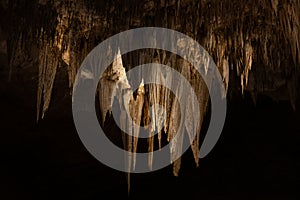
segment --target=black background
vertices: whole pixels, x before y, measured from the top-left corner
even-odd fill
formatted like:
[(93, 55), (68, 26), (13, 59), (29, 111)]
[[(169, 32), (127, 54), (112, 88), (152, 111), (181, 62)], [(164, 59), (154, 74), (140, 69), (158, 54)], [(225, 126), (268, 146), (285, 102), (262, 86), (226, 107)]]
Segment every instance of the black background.
[[(182, 157), (182, 167), (178, 178), (172, 175), (172, 166), (151, 173), (131, 175), (131, 191), (128, 196), (125, 174), (105, 166), (91, 156), (81, 142), (76, 132), (71, 113), (71, 100), (69, 94), (62, 97), (54, 93), (54, 106), (50, 108), (45, 118), (37, 124), (35, 120), (35, 102), (29, 102), (35, 99), (34, 93), (30, 96), (26, 96), (26, 92), (13, 82), (2, 83), (0, 96), (1, 114), (1, 148), (4, 153), (1, 164), (3, 168), (1, 182), (1, 199), (58, 199), (62, 198), (83, 199), (105, 199), (114, 197), (124, 199), (129, 198), (133, 199), (176, 198), (180, 197), (198, 199), (299, 199), (300, 167), (300, 161), (299, 157), (300, 149), (300, 110), (293, 111), (288, 101), (275, 102), (266, 97), (259, 97), (256, 107), (246, 93), (244, 97), (229, 101), (225, 126), (219, 141), (211, 153), (206, 157), (200, 160), (200, 165), (196, 169), (190, 148)], [(117, 129), (110, 129), (111, 134), (118, 133)], [(55, 105), (55, 99), (60, 99)]]

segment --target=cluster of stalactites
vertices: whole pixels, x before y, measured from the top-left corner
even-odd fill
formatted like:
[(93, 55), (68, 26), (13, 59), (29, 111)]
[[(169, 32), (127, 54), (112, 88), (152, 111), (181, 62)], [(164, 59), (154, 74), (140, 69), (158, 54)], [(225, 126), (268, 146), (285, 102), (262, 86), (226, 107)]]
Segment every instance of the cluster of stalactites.
[[(254, 0), (244, 4), (233, 1), (207, 1), (209, 17), (211, 19), (205, 23), (205, 18), (203, 24), (210, 24), (202, 26), (207, 28), (206, 38), (204, 39), (202, 44), (208, 52), (212, 55), (221, 71), (226, 84), (229, 82), (228, 71), (233, 72), (232, 75), (239, 77), (240, 92), (249, 91), (252, 95), (255, 104), (258, 93), (268, 95), (277, 100), (282, 100), (278, 98), (289, 99), (295, 110), (295, 102), (298, 94), (297, 89), (298, 84), (297, 79), (300, 76), (296, 72), (299, 67), (300, 57), (300, 1), (260, 0)], [(287, 94), (277, 94), (283, 87), (287, 92)], [(238, 85), (231, 79), (232, 88)]]
[[(72, 88), (78, 67), (88, 53), (95, 45), (95, 35), (110, 35), (117, 29), (111, 25), (117, 24), (121, 30), (126, 30), (133, 26), (141, 26), (146, 18), (150, 16), (154, 18), (152, 26), (156, 24), (181, 31), (196, 39), (213, 57), (223, 77), (226, 89), (230, 84), (237, 85), (236, 83), (230, 83), (229, 70), (240, 79), (239, 83), (242, 93), (247, 90), (253, 93), (253, 98), (258, 93), (266, 93), (277, 89), (283, 85), (277, 84), (271, 84), (271, 82), (278, 82), (289, 86), (290, 98), (295, 99), (295, 83), (288, 80), (276, 80), (272, 79), (285, 72), (287, 77), (299, 63), (300, 53), (300, 38), (299, 34), (300, 20), (300, 1), (256, 0), (245, 4), (238, 1), (208, 1), (187, 3), (183, 1), (177, 4), (172, 1), (162, 1), (156, 5), (153, 1), (142, 1), (143, 7), (146, 11), (136, 12), (129, 4), (124, 6), (124, 11), (133, 16), (128, 17), (129, 21), (118, 17), (122, 14), (122, 10), (117, 10), (113, 4), (109, 11), (110, 15), (85, 7), (85, 4), (71, 1), (66, 2), (53, 4), (58, 13), (54, 41), (42, 39), (39, 52), (39, 76), (38, 99), (38, 107), (41, 111), (43, 116), (49, 105), (52, 91), (52, 86), (55, 75), (57, 59), (63, 62), (68, 69), (69, 87)], [(160, 11), (171, 8), (175, 9), (175, 15)], [(271, 81), (265, 80), (265, 76), (271, 77)], [(50, 70), (51, 76), (43, 72)], [(44, 58), (47, 50), (48, 58)], [(125, 20), (123, 24), (118, 21)], [(41, 109), (42, 99), (44, 103)], [(50, 52), (59, 52), (55, 54)], [(115, 16), (114, 18), (108, 16)]]
[[(123, 1), (108, 1), (102, 4), (103, 8), (87, 8), (84, 1), (53, 1), (52, 7), (57, 12), (54, 33), (47, 33), (48, 27), (41, 27), (37, 30), (23, 28), (28, 32), (14, 33), (15, 38), (9, 49), (12, 49), (10, 60), (10, 76), (13, 75), (14, 66), (25, 63), (23, 57), (34, 50), (39, 52), (31, 57), (37, 58), (38, 68), (37, 113), (37, 120), (43, 118), (50, 105), (51, 95), (58, 67), (67, 67), (70, 91), (72, 90), (78, 68), (85, 57), (97, 44), (115, 33), (135, 27), (148, 26), (156, 26), (170, 28), (184, 33), (197, 40), (213, 58), (221, 73), (226, 90), (231, 86), (233, 87), (239, 86), (242, 94), (246, 90), (250, 91), (255, 99), (258, 92), (272, 95), (280, 87), (287, 84), (288, 95), (294, 107), (297, 94), (297, 78), (294, 72), (295, 66), (299, 66), (300, 52), (300, 1), (270, 0), (254, 0), (246, 3), (239, 0), (172, 1), (162, 0), (157, 1), (149, 0), (137, 1), (133, 4)], [(127, 80), (121, 57), (117, 56), (111, 68), (104, 73), (99, 85), (99, 102), (103, 121), (107, 113), (111, 113), (112, 93), (119, 80), (124, 80), (120, 83), (120, 89), (127, 88), (128, 93), (124, 96), (120, 96), (121, 93), (116, 93), (122, 100), (119, 104), (129, 103), (129, 109), (134, 121), (138, 124), (149, 124), (149, 115), (154, 122), (149, 130), (150, 132), (155, 129), (164, 131), (158, 133), (159, 146), (161, 146), (162, 133), (166, 133), (169, 141), (173, 136), (172, 130), (176, 130), (176, 123), (179, 119), (177, 100), (171, 94), (169, 90), (156, 85), (141, 85), (135, 98)], [(209, 97), (207, 88), (200, 76), (195, 77), (189, 64), (183, 61), (178, 61), (172, 56), (165, 60), (165, 52), (158, 52), (159, 62), (168, 65), (170, 64), (190, 81), (198, 98), (201, 111), (201, 125)], [(196, 130), (196, 138), (191, 142), (196, 164), (198, 165), (199, 149), (199, 135), (201, 127), (195, 128), (192, 116), (188, 115), (192, 108), (186, 107), (186, 113), (187, 122), (184, 126), (189, 135)], [(124, 135), (124, 144), (126, 149), (135, 153), (137, 150), (138, 138)], [(174, 164), (174, 174), (178, 175), (180, 164), (180, 160), (171, 160)], [(148, 152), (153, 151), (154, 137), (149, 137), (148, 142)], [(165, 113), (151, 105), (165, 105), (167, 113)], [(135, 154), (133, 154), (128, 167), (136, 166)], [(130, 129), (134, 136), (140, 135), (138, 129)], [(37, 40), (37, 49), (28, 47), (28, 43), (34, 44)], [(149, 168), (151, 169), (153, 158), (150, 153), (149, 160)], [(126, 129), (130, 128), (126, 120), (122, 120)], [(39, 4), (46, 5), (48, 1), (40, 0)], [(171, 77), (164, 77), (168, 82)], [(180, 152), (181, 148), (173, 148)]]
[[(186, 104), (180, 106), (178, 99), (184, 98), (179, 91), (179, 96), (174, 96), (165, 86), (154, 84), (144, 85), (143, 78), (140, 83), (135, 97), (127, 76), (123, 66), (122, 57), (119, 52), (115, 55), (115, 59), (113, 63), (104, 73), (100, 79), (98, 90), (100, 108), (102, 119), (102, 126), (107, 118), (112, 115), (112, 108), (114, 100), (117, 99), (120, 112), (119, 118), (122, 134), (124, 149), (132, 153), (126, 158), (126, 171), (134, 170), (137, 162), (136, 157), (140, 130), (140, 126), (143, 124), (149, 136), (147, 140), (148, 142), (148, 153), (149, 151), (148, 164), (149, 170), (152, 170), (155, 133), (157, 133), (158, 145), (158, 149), (162, 148), (163, 138), (170, 143), (170, 163), (173, 163), (173, 174), (178, 177), (181, 163), (182, 147), (184, 136), (188, 137), (197, 167), (199, 163), (199, 144), (201, 125), (205, 114), (208, 101), (208, 89), (204, 82), (196, 72), (190, 63), (181, 59), (174, 57), (174, 55), (167, 56), (163, 50), (161, 57), (151, 57), (150, 60), (143, 60), (146, 62), (168, 63), (173, 62), (174, 68), (180, 72), (190, 83), (197, 97), (196, 100), (189, 96)], [(174, 81), (171, 72), (164, 75), (160, 72), (160, 67), (150, 72), (149, 76), (153, 76), (151, 80), (156, 80), (161, 79), (162, 83)], [(194, 116), (195, 104), (198, 104), (200, 115), (200, 123)], [(180, 134), (176, 141), (171, 142), (176, 134)], [(181, 116), (184, 116), (183, 126), (180, 126), (181, 122)], [(209, 62), (204, 63), (204, 68), (208, 68)], [(128, 182), (130, 182), (130, 176), (128, 172)], [(167, 134), (164, 138), (162, 134)], [(180, 87), (176, 89), (180, 91)], [(178, 86), (182, 85), (179, 82)]]
[[(238, 0), (212, 1), (168, 1), (164, 0), (156, 1), (149, 0), (137, 1), (133, 5), (124, 0), (124, 5), (118, 7), (115, 0), (103, 3), (103, 9), (89, 7), (82, 1), (69, 1), (53, 1), (52, 9), (57, 12), (54, 33), (48, 33), (49, 27), (39, 27), (40, 30), (24, 29), (28, 32), (15, 33), (16, 38), (11, 47), (12, 51), (10, 57), (11, 77), (13, 70), (13, 66), (23, 63), (28, 58), (20, 59), (36, 48), (29, 49), (27, 43), (37, 41), (38, 84), (37, 97), (37, 120), (43, 118), (50, 105), (52, 91), (58, 67), (67, 67), (70, 91), (72, 90), (78, 68), (85, 57), (98, 43), (114, 33), (134, 27), (149, 26), (157, 26), (171, 28), (187, 34), (198, 41), (209, 53), (213, 58), (223, 78), (226, 90), (231, 86), (240, 86), (242, 94), (246, 89), (253, 93), (254, 100), (257, 93), (271, 94), (283, 85), (287, 85), (288, 92), (294, 108), (297, 94), (296, 73), (294, 73), (295, 66), (299, 66), (300, 52), (300, 1), (268, 0), (255, 0), (245, 3)], [(176, 104), (169, 91), (157, 86), (147, 86), (147, 90), (141, 88), (138, 98), (134, 99), (129, 95), (132, 102), (132, 110), (133, 116), (139, 116), (143, 105), (144, 112), (147, 104), (160, 104), (164, 103), (169, 105), (168, 120), (172, 117), (172, 105)], [(124, 76), (125, 70), (119, 62), (112, 67), (112, 72), (108, 72), (106, 81), (111, 83), (104, 87), (100, 85), (98, 94), (110, 94), (117, 79), (108, 74), (118, 72), (120, 77)], [(199, 85), (195, 80), (200, 78), (189, 78), (189, 68), (187, 63), (180, 63), (171, 57), (168, 61), (160, 61), (165, 64), (173, 63), (173, 67), (181, 73), (186, 75), (188, 80)], [(208, 97), (205, 84), (200, 84), (199, 88), (194, 86), (195, 91), (199, 98), (206, 100), (199, 104), (201, 109), (205, 110)], [(111, 109), (111, 96), (107, 95), (99, 102), (102, 109), (102, 119), (105, 119), (106, 111)], [(167, 135), (171, 129), (169, 121), (162, 123), (160, 118), (153, 114), (157, 128), (163, 126)], [(197, 143), (195, 143), (194, 150), (195, 158), (197, 158)], [(46, 5), (48, 1), (38, 1), (42, 5)], [(165, 58), (166, 56), (159, 52), (158, 57)], [(187, 131), (192, 131), (192, 127), (186, 127)], [(140, 120), (147, 120), (144, 115)], [(161, 132), (157, 136), (161, 139)], [(149, 144), (153, 143), (150, 137)], [(154, 149), (150, 144), (149, 149)], [(134, 139), (133, 144), (138, 143)], [(136, 135), (138, 130), (134, 130)], [(132, 151), (136, 151), (135, 146)], [(150, 163), (153, 158), (149, 158)]]
[(37, 121), (41, 118), (43, 118), (50, 105), (51, 95), (57, 69), (57, 67), (63, 66), (67, 68), (70, 92), (71, 93), (76, 76), (77, 71), (81, 63), (89, 52), (94, 46), (93, 38), (90, 39), (91, 36), (100, 25), (100, 18), (93, 10), (91, 11), (84, 6), (82, 1), (74, 2), (76, 1), (70, 1), (66, 2), (55, 2), (53, 6), (57, 12), (57, 21), (54, 33), (55, 33), (53, 38), (48, 38), (45, 32), (41, 27), (39, 42), (38, 40), (39, 54), (38, 60), (39, 66), (38, 91), (37, 92)]

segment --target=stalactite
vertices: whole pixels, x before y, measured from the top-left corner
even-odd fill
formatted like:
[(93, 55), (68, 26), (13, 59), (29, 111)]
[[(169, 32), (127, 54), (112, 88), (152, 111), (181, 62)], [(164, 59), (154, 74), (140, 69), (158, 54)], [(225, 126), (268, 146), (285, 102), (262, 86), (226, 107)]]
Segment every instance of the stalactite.
[[(133, 97), (132, 100), (130, 104), (131, 108), (130, 109), (130, 113), (133, 119), (133, 121), (136, 125), (140, 125), (143, 117), (142, 114), (144, 103), (144, 97), (145, 93), (143, 79), (141, 83), (139, 86), (136, 99), (135, 101)], [(139, 133), (140, 131), (139, 126), (135, 126), (135, 127), (133, 130), (133, 136), (134, 134), (133, 141), (133, 170), (135, 169), (136, 163), (136, 156), (138, 141)]]
[(46, 61), (46, 57), (45, 53), (47, 53), (47, 44), (44, 48), (45, 50), (40, 52), (39, 57), (39, 62), (40, 60), (39, 67), (38, 73), (39, 71), (38, 78), (38, 82), (37, 99), (37, 122), (40, 118), (40, 109), (42, 101), (43, 89), (44, 76), (46, 68), (45, 69), (44, 64)]
[[(192, 114), (196, 107), (195, 104), (199, 104), (199, 100), (195, 102), (191, 95), (192, 91), (188, 97), (186, 106), (185, 111), (185, 126), (190, 142), (196, 165), (197, 166), (198, 166), (199, 156), (199, 137), (200, 131), (197, 125), (198, 123), (194, 117), (194, 115)], [(195, 90), (197, 86), (201, 84), (201, 82), (197, 81), (196, 82), (193, 78), (194, 75), (190, 66), (189, 63), (188, 63), (184, 61), (182, 65), (183, 67), (182, 71), (184, 76), (189, 80), (190, 80), (192, 86), (191, 90)], [(203, 111), (204, 110), (200, 110), (200, 115)], [(194, 139), (193, 137), (194, 134)]]
[[(179, 83), (176, 89), (177, 91), (177, 96), (173, 100), (170, 117), (169, 120), (169, 133), (170, 145), (171, 163), (175, 163), (173, 165), (173, 175), (178, 176), (179, 171), (181, 163), (182, 146), (183, 142), (184, 132), (184, 127), (182, 123), (181, 118), (185, 119), (186, 121), (185, 114), (185, 113), (180, 112), (185, 110), (185, 105), (181, 105), (180, 106), (179, 101), (186, 102), (186, 100), (181, 100), (186, 98), (186, 96), (182, 95), (183, 93), (183, 86), (182, 88), (183, 83)], [(186, 68), (182, 67), (181, 67), (181, 73)], [(179, 80), (182, 82), (183, 80), (184, 79)], [(178, 134), (176, 138), (175, 139), (176, 134)], [(171, 80), (174, 81), (179, 81), (177, 80)]]
[(58, 65), (58, 60), (56, 55), (52, 52), (51, 45), (46, 43), (42, 51), (40, 51), (39, 62), (39, 80), (37, 102), (37, 120), (38, 120), (40, 116), (39, 109), (40, 111), (41, 102), (43, 101), (42, 109), (41, 118), (44, 118), (45, 113), (48, 109), (50, 104), (51, 96), (54, 82), (57, 69)]
[[(107, 69), (104, 73), (100, 79), (99, 87), (98, 91), (99, 93), (99, 100), (100, 108), (102, 116), (102, 122), (103, 126), (106, 119), (106, 115), (108, 114), (110, 115), (112, 111), (112, 104), (113, 94), (114, 90), (117, 85), (119, 80), (123, 80), (126, 75), (125, 68), (123, 67), (122, 58), (120, 54), (120, 49), (116, 55), (115, 54), (115, 59), (112, 65), (112, 67)], [(123, 83), (128, 87), (129, 87), (129, 85), (127, 80)], [(111, 50), (110, 52), (109, 50), (108, 54), (112, 54)]]
[[(120, 125), (121, 130), (125, 130), (125, 132), (122, 131), (122, 136), (124, 148), (126, 151), (131, 152), (133, 151), (132, 136), (127, 134), (128, 133), (132, 133), (132, 127), (131, 120), (127, 117), (129, 117), (127, 111), (129, 111), (128, 107), (129, 107), (133, 94), (131, 90), (130, 91), (130, 86), (127, 79), (125, 74), (125, 78), (124, 76), (118, 81), (117, 86), (117, 90), (116, 95), (119, 101), (120, 109), (121, 113), (120, 114)], [(128, 155), (125, 159), (125, 168), (128, 173), (127, 172), (128, 190), (129, 192), (130, 188), (130, 174), (132, 163), (132, 154), (126, 154), (125, 152), (124, 156)], [(119, 56), (119, 60), (121, 59)], [(117, 65), (121, 67), (123, 66)]]
[(246, 86), (247, 86), (248, 82), (249, 71), (251, 70), (252, 65), (253, 49), (251, 45), (247, 43), (245, 47), (245, 51), (244, 56), (245, 54), (245, 59), (243, 63), (245, 63), (245, 67), (244, 70), (241, 75), (241, 80), (242, 92), (244, 91)]

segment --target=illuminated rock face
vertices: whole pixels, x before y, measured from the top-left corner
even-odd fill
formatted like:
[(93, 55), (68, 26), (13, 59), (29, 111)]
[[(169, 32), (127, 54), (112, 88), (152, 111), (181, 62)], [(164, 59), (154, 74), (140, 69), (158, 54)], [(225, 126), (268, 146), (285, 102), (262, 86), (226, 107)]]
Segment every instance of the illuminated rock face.
[[(229, 99), (236, 93), (242, 95), (245, 91), (250, 92), (255, 103), (258, 94), (262, 94), (270, 96), (276, 100), (289, 99), (294, 109), (298, 94), (300, 61), (300, 4), (298, 0), (293, 1), (277, 0), (255, 0), (245, 3), (239, 0), (216, 1), (212, 0), (198, 1), (188, 0), (174, 1), (163, 0), (153, 1), (149, 0), (135, 1), (99, 1), (92, 3), (83, 0), (75, 1), (43, 1), (29, 3), (25, 6), (12, 1), (1, 3), (1, 12), (3, 16), (1, 23), (0, 42), (0, 54), (6, 56), (10, 69), (7, 76), (11, 78), (15, 74), (18, 67), (23, 67), (25, 62), (30, 63), (29, 67), (38, 69), (38, 73), (34, 74), (34, 70), (23, 69), (24, 76), (35, 77), (37, 88), (37, 120), (43, 118), (51, 103), (51, 96), (58, 68), (66, 68), (70, 91), (73, 86), (77, 70), (88, 53), (98, 44), (108, 37), (125, 30), (138, 27), (149, 26), (156, 26), (170, 28), (185, 33), (199, 42), (209, 53), (213, 58), (223, 78), (224, 83)], [(144, 51), (144, 56), (131, 54), (118, 57), (110, 69), (106, 71), (99, 84), (99, 102), (103, 125), (106, 116), (111, 110), (112, 91), (126, 71), (135, 66), (149, 62), (157, 62), (171, 66), (185, 76), (191, 83), (198, 97), (201, 111), (201, 125), (208, 104), (209, 98), (207, 88), (199, 74), (195, 73), (190, 64), (165, 51)], [(177, 102), (170, 92), (161, 86), (141, 84), (135, 98), (131, 90), (122, 99), (130, 102), (130, 112), (137, 124), (148, 124), (150, 115), (155, 122), (149, 131), (162, 128), (167, 135), (168, 141), (172, 138), (177, 122), (180, 118)], [(196, 138), (191, 142), (196, 164), (198, 165), (200, 127), (196, 128), (192, 117), (188, 114), (192, 108), (187, 106), (185, 115), (187, 119), (185, 127), (189, 136), (193, 130), (197, 132)], [(124, 144), (126, 149), (137, 152), (138, 139), (124, 136)], [(166, 120), (161, 116), (165, 114), (159, 109), (148, 110), (151, 106), (161, 104), (166, 106)], [(175, 160), (174, 165), (174, 174), (178, 175), (181, 160)], [(148, 140), (148, 150), (152, 152), (154, 140), (151, 136)], [(121, 84), (123, 88), (131, 89), (126, 78)], [(7, 26), (4, 20), (8, 20), (18, 26)], [(135, 136), (139, 136), (139, 130), (131, 130)], [(127, 162), (134, 166), (136, 162), (133, 154), (132, 162)], [(158, 133), (159, 144), (161, 144), (162, 133)], [(152, 159), (150, 155), (149, 160), (149, 167), (151, 168)], [(165, 77), (166, 81), (170, 81), (171, 77)], [(124, 119), (124, 126), (129, 127)]]

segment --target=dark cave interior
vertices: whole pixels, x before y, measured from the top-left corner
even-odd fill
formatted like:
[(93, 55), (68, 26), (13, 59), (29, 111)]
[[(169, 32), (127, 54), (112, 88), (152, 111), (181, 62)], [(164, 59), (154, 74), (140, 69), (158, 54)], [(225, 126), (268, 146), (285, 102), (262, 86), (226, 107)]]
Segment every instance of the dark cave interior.
[[(116, 1), (97, 1), (97, 3), (83, 0), (74, 1), (38, 0), (25, 2), (15, 0), (11, 1), (1, 0), (0, 5), (0, 95), (2, 136), (1, 141), (2, 165), (0, 199), (51, 199), (55, 198), (90, 199), (118, 198), (141, 199), (181, 198), (208, 199), (299, 199), (300, 173), (300, 100), (299, 96), (300, 74), (299, 66), (300, 52), (300, 0), (282, 1), (278, 0), (224, 1), (205, 0), (201, 1), (185, 0), (178, 1), (168, 0)], [(199, 166), (196, 167), (191, 147), (182, 155), (181, 169), (177, 177), (172, 174), (172, 164), (160, 170), (148, 173), (131, 173), (130, 192), (128, 193), (125, 173), (112, 169), (95, 159), (82, 144), (75, 127), (72, 114), (72, 96), (69, 91), (73, 86), (76, 72), (86, 55), (99, 43), (110, 36), (122, 31), (143, 26), (156, 26), (174, 29), (182, 32), (197, 40), (212, 56), (222, 74), (227, 90), (227, 108), (226, 119), (222, 133), (215, 147), (206, 157), (199, 160)], [(122, 146), (121, 131), (109, 116), (103, 130), (116, 145)], [(126, 71), (139, 63), (139, 53), (123, 56), (123, 61)], [(199, 141), (201, 145), (210, 121), (209, 111), (203, 118)], [(141, 152), (147, 144), (146, 140), (140, 142)], [(149, 50), (150, 58), (144, 62), (154, 61)], [(204, 108), (209, 110), (209, 106), (202, 102)], [(155, 56), (164, 54), (156, 51)], [(174, 64), (178, 71), (183, 69)], [(155, 150), (158, 144), (156, 139), (154, 145)], [(173, 56), (165, 56), (171, 61)], [(50, 73), (41, 74), (43, 70)], [(52, 49), (47, 54), (47, 48)]]

